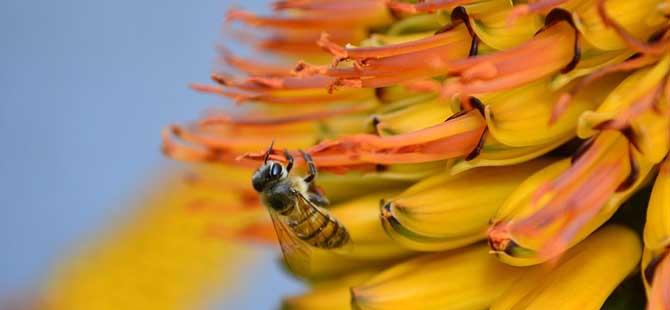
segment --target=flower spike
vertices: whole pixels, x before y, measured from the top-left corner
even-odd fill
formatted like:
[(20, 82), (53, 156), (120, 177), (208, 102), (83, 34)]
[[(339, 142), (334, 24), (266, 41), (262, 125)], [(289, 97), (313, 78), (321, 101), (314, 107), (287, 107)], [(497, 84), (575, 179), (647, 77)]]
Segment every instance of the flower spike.
[[(310, 292), (284, 299), (286, 309), (396, 309), (599, 309), (609, 294), (638, 266), (638, 258), (651, 310), (667, 310), (670, 266), (665, 200), (670, 142), (670, 7), (668, 0), (528, 0), (275, 0), (268, 15), (239, 10), (230, 10), (227, 21), (245, 24), (235, 29), (226, 24), (228, 36), (272, 57), (270, 62), (222, 51), (210, 85), (194, 84), (193, 89), (244, 103), (235, 110), (214, 108), (197, 121), (164, 129), (163, 153), (178, 159), (225, 166), (237, 165), (248, 171), (272, 160), (283, 162), (294, 156), (293, 175), (319, 168), (319, 188), (311, 184), (304, 193), (321, 206), (325, 196), (333, 206), (324, 206), (351, 234), (352, 247), (343, 252), (315, 248), (313, 259), (292, 272), (313, 287)], [(248, 189), (232, 189), (240, 195), (225, 201), (193, 199), (185, 205), (191, 214), (219, 212), (203, 235), (223, 240), (274, 244), (273, 227)], [(629, 197), (641, 198), (657, 170), (645, 224), (643, 252), (635, 233), (614, 223), (623, 219), (614, 215)], [(625, 212), (640, 213), (639, 204), (626, 204)], [(625, 285), (614, 294), (626, 295)], [(310, 222), (288, 223), (307, 227)], [(475, 243), (488, 238), (488, 246)], [(314, 226), (314, 236), (324, 232)], [(203, 183), (192, 188), (205, 190)]]

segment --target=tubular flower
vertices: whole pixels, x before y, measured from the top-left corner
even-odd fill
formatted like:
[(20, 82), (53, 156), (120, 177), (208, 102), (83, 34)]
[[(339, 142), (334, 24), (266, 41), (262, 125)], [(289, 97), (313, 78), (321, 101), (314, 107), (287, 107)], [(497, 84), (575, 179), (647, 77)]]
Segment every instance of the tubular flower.
[(647, 215), (647, 222), (645, 226), (644, 233), (645, 252), (643, 256), (642, 273), (649, 298), (649, 309), (670, 309), (670, 210), (670, 160), (667, 159), (662, 165), (654, 185)]
[(542, 266), (528, 269), (504, 295), (493, 303), (491, 310), (513, 309), (601, 309), (601, 301), (614, 290), (615, 286), (627, 276), (636, 266), (640, 259), (641, 251), (641, 244), (639, 239), (633, 231), (624, 227), (614, 225), (603, 228), (595, 233), (587, 240), (565, 253), (554, 265)]
[[(217, 108), (192, 123), (168, 125), (163, 132), (163, 152), (174, 159), (225, 167), (236, 166), (254, 177), (254, 186), (264, 199), (247, 189), (233, 188), (248, 197), (239, 206), (220, 209), (221, 219), (212, 219), (207, 234), (223, 240), (274, 245), (279, 242), (288, 271), (314, 288), (305, 294), (287, 297), (282, 303), (286, 309), (379, 309), (406, 308), (429, 309), (598, 309), (645, 293), (623, 282), (626, 278), (643, 277), (650, 309), (669, 309), (670, 267), (667, 196), (670, 136), (670, 3), (663, 0), (547, 0), (525, 1), (487, 0), (287, 0), (272, 2), (273, 13), (266, 15), (236, 9), (228, 12), (225, 31), (263, 53), (279, 57), (258, 60), (220, 48), (220, 66), (210, 75), (212, 82), (191, 84), (197, 91), (234, 100), (236, 107)], [(283, 196), (260, 187), (277, 168), (283, 181), (283, 168), (307, 177), (291, 183), (293, 196)], [(345, 231), (348, 239), (337, 247), (326, 248), (312, 243), (327, 231)], [(307, 202), (291, 202), (287, 208), (308, 209), (302, 221), (270, 200), (299, 198), (301, 193)], [(319, 215), (323, 220), (307, 235), (301, 230)], [(644, 247), (638, 242), (644, 226)], [(212, 186), (201, 180), (196, 186)]]
[[(485, 308), (494, 300), (499, 297), (510, 284), (521, 275), (518, 269), (499, 262), (490, 256), (486, 255), (487, 250), (484, 245), (472, 246), (456, 253), (446, 252), (427, 255), (395, 265), (379, 273), (375, 276), (351, 289), (351, 305), (353, 309), (396, 309), (400, 308), (433, 309), (478, 309)], [(448, 279), (459, 279), (452, 282)]]
[(487, 170), (476, 169), (455, 175), (442, 174), (427, 178), (411, 187), (396, 197), (384, 200), (380, 207), (382, 222), (389, 236), (406, 246), (413, 249), (434, 251), (455, 248), (484, 239), (490, 219), (511, 192), (534, 171), (547, 164), (547, 161), (539, 160), (524, 165), (500, 167)]

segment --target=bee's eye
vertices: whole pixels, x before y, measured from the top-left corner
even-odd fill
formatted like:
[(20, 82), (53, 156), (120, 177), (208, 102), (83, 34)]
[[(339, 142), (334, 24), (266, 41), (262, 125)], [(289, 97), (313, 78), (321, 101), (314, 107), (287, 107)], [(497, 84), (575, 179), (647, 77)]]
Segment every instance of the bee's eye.
[(275, 178), (281, 176), (283, 168), (281, 167), (283, 166), (277, 163), (273, 163), (270, 169), (270, 177)]

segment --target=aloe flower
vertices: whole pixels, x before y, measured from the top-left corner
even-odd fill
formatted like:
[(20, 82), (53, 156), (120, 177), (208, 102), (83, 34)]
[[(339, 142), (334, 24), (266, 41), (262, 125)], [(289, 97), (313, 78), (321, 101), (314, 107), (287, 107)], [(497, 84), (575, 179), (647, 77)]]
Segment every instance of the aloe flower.
[[(625, 282), (643, 280), (649, 310), (670, 309), (670, 64), (670, 2), (659, 0), (543, 0), (527, 1), (481, 0), (289, 0), (272, 2), (273, 14), (261, 15), (239, 9), (227, 12), (226, 32), (270, 57), (246, 57), (221, 48), (220, 59), (224, 66), (211, 74), (212, 83), (192, 84), (194, 90), (234, 100), (236, 107), (210, 111), (198, 121), (167, 127), (163, 133), (163, 152), (176, 160), (209, 164), (207, 171), (242, 169), (247, 175), (231, 174), (229, 187), (218, 187), (244, 196), (237, 207), (222, 209), (221, 218), (237, 218), (220, 224), (214, 219), (209, 231), (221, 239), (273, 245), (277, 242), (267, 212), (248, 187), (253, 170), (261, 164), (267, 148), (274, 141), (268, 158), (284, 162), (284, 150), (295, 157), (298, 172), (305, 168), (300, 149), (311, 155), (320, 173), (316, 181), (331, 202), (327, 211), (347, 228), (354, 246), (346, 251), (315, 250), (306, 267), (291, 272), (313, 287), (307, 294), (287, 297), (282, 304), (289, 309), (601, 309), (641, 293)], [(630, 224), (637, 217), (643, 225)]]

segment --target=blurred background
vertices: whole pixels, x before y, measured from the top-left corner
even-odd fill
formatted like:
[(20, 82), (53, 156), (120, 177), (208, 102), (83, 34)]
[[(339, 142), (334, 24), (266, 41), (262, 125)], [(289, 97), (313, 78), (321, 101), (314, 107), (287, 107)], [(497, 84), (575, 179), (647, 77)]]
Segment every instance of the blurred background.
[[(4, 0), (0, 10), (0, 27), (2, 35), (0, 82), (0, 197), (2, 212), (0, 218), (0, 300), (30, 292), (44, 281), (55, 264), (64, 259), (83, 238), (99, 231), (112, 219), (128, 212), (132, 202), (162, 171), (178, 164), (163, 157), (159, 150), (161, 129), (167, 124), (195, 119), (205, 108), (227, 104), (221, 99), (195, 93), (186, 87), (189, 82), (206, 81), (216, 58), (215, 45), (222, 42), (221, 27), (225, 10), (233, 5), (258, 10), (266, 4), (261, 0), (246, 0), (242, 4), (227, 0), (206, 0), (194, 2), (159, 0), (88, 1)], [(248, 267), (247, 279), (239, 284), (234, 297), (215, 302), (211, 309), (268, 309), (276, 306), (282, 295), (299, 292), (300, 285), (282, 274), (274, 260), (276, 252), (271, 249), (254, 249), (254, 255), (260, 257)]]

